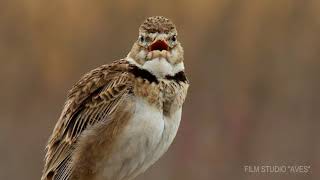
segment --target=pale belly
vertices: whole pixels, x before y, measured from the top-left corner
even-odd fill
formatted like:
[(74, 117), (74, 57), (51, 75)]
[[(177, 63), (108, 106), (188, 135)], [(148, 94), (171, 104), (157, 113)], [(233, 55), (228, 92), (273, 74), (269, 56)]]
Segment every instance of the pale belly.
[(114, 148), (111, 155), (105, 163), (101, 179), (124, 180), (128, 180), (132, 179), (143, 172), (162, 156), (165, 153), (175, 137), (181, 118), (181, 108), (179, 109), (168, 117), (164, 116), (162, 111), (160, 111), (155, 107), (150, 106), (143, 98), (136, 98), (134, 116), (128, 122), (128, 123), (123, 131), (116, 140)]

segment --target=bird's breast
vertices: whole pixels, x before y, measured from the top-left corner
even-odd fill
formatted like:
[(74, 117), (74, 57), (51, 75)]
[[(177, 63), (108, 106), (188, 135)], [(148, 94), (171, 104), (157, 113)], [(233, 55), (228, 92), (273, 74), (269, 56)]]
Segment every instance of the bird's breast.
[(144, 171), (163, 155), (165, 153), (172, 142), (177, 132), (181, 117), (181, 108), (175, 111), (169, 116), (164, 115), (163, 110), (157, 106), (152, 104), (144, 97), (133, 97), (134, 104), (133, 115), (124, 129), (117, 139), (112, 152), (105, 165), (105, 168), (103, 173), (106, 179), (125, 180), (133, 178)]

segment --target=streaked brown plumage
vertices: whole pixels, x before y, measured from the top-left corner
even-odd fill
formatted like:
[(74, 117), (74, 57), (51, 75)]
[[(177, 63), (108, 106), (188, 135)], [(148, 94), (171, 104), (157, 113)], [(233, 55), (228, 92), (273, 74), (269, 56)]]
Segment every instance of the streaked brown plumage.
[[(171, 46), (169, 51), (158, 49), (150, 51), (152, 59), (144, 58), (138, 55), (141, 51), (145, 51), (153, 42), (159, 42), (157, 38), (168, 34), (171, 38), (173, 32), (176, 37), (176, 29), (171, 21), (163, 17), (150, 17), (139, 27), (143, 35), (158, 33), (150, 43), (144, 46), (137, 40), (127, 58), (115, 61), (109, 65), (102, 65), (83, 76), (69, 92), (64, 108), (51, 136), (48, 143), (42, 180), (57, 180), (78, 179), (82, 180), (101, 179), (129, 180), (135, 177), (151, 165), (164, 153), (174, 138), (180, 119), (182, 105), (186, 96), (188, 85), (183, 66), (183, 50), (178, 42)], [(145, 120), (140, 118), (147, 115), (141, 114), (140, 106), (151, 107), (150, 112), (155, 111), (155, 117), (162, 116), (161, 120)], [(159, 131), (163, 135), (143, 140), (145, 133), (150, 131), (144, 127), (152, 128)], [(144, 146), (131, 145), (131, 143), (141, 143), (148, 143)], [(148, 65), (148, 63), (158, 63), (161, 62), (160, 66)], [(130, 135), (140, 137), (129, 141)], [(172, 68), (171, 72), (164, 68), (158, 68), (162, 66)], [(162, 129), (163, 121), (168, 130)], [(165, 122), (173, 118), (176, 122)], [(136, 147), (127, 149), (127, 145)], [(161, 59), (162, 55), (166, 60)]]

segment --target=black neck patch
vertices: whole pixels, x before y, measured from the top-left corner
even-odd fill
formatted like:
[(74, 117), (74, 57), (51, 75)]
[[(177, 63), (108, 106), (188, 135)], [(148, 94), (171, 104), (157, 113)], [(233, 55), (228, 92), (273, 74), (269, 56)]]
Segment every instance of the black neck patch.
[(167, 74), (166, 79), (171, 80), (173, 80), (177, 82), (177, 83), (181, 82), (185, 82), (186, 83), (188, 81), (184, 72), (185, 71), (181, 71), (177, 73), (173, 76), (168, 75)]
[(129, 72), (133, 74), (136, 77), (140, 77), (140, 78), (148, 80), (150, 83), (154, 83), (153, 82), (157, 84), (159, 83), (159, 82), (156, 76), (152, 74), (148, 71), (140, 68), (136, 66), (133, 66), (132, 69), (129, 70)]

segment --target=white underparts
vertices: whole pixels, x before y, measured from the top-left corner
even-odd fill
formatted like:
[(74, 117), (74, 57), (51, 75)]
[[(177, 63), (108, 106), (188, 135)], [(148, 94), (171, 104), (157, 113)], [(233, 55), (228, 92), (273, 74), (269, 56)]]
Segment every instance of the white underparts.
[(114, 150), (106, 163), (105, 161), (105, 168), (103, 174), (105, 179), (124, 180), (131, 179), (143, 172), (162, 156), (166, 152), (176, 135), (181, 119), (181, 107), (169, 117), (165, 116), (161, 110), (147, 102), (148, 101), (141, 97), (134, 98), (135, 108), (134, 114), (124, 129), (122, 134), (118, 138), (114, 145)]
[(159, 78), (163, 78), (167, 75), (171, 75), (172, 76), (179, 72), (184, 70), (184, 64), (185, 63), (181, 62), (177, 64), (173, 64), (169, 63), (167, 59), (162, 57), (158, 57), (147, 61), (142, 65), (138, 64), (135, 60), (128, 56), (127, 59), (130, 63), (137, 65), (139, 67), (148, 71), (154, 75)]
[(153, 74), (158, 77), (165, 77), (167, 75), (173, 75), (173, 66), (171, 64), (170, 65), (166, 59), (161, 57), (162, 58), (155, 58), (149, 61), (145, 62), (143, 66), (142, 67), (147, 70)]

